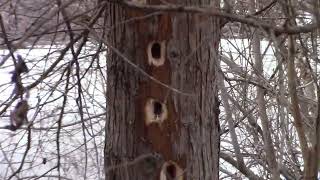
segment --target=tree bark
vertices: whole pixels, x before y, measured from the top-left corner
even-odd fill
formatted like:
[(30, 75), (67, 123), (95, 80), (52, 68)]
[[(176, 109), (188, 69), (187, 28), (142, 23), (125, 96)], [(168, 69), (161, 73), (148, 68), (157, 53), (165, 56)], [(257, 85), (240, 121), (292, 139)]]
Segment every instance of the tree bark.
[[(218, 44), (220, 40), (220, 19), (195, 14), (179, 13), (160, 13), (133, 9), (110, 3), (108, 20), (110, 27), (109, 40), (111, 49), (116, 48), (118, 52), (114, 51), (109, 53), (107, 65), (108, 82), (107, 91), (108, 104), (107, 109), (105, 159), (106, 179), (123, 180), (127, 179), (134, 180), (155, 179), (168, 180), (174, 178), (180, 180), (194, 179), (205, 180), (219, 179), (219, 152), (220, 148), (219, 127), (219, 103), (217, 95), (216, 63)], [(207, 1), (192, 1), (187, 5), (202, 6), (215, 6), (213, 2)], [(160, 1), (150, 1), (149, 4), (158, 5)], [(149, 153), (157, 153), (145, 158), (141, 156)], [(183, 1), (170, 3), (184, 4)], [(120, 51), (123, 56), (118, 56)]]

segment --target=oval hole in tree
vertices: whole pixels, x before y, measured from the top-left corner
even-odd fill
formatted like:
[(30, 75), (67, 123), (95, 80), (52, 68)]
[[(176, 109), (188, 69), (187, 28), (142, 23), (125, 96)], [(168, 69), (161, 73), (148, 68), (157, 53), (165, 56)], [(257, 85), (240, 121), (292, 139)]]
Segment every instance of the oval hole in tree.
[(167, 105), (158, 100), (153, 98), (149, 98), (146, 102), (144, 109), (145, 111), (145, 121), (146, 125), (150, 125), (152, 123), (157, 123), (161, 124), (163, 121), (167, 119), (168, 115), (168, 111), (166, 106)]
[(169, 176), (169, 179), (175, 179), (176, 177), (176, 168), (174, 164), (169, 164), (171, 165), (168, 165), (166, 169), (167, 173), (167, 176)]
[(160, 180), (168, 180), (172, 179), (179, 180), (183, 180), (184, 178), (183, 174), (183, 170), (181, 168), (176, 162), (172, 161), (167, 161), (162, 165), (160, 173)]
[(152, 65), (158, 67), (164, 65), (165, 61), (165, 57), (166, 43), (165, 41), (158, 42), (160, 41), (151, 41), (148, 45), (147, 49), (148, 63), (150, 65)]
[(162, 109), (162, 104), (160, 102), (156, 101), (155, 101), (153, 103), (153, 111), (155, 116), (159, 116), (159, 118), (163, 110)]
[(155, 59), (159, 59), (161, 56), (161, 44), (157, 42), (155, 42), (152, 44), (151, 51), (152, 57)]

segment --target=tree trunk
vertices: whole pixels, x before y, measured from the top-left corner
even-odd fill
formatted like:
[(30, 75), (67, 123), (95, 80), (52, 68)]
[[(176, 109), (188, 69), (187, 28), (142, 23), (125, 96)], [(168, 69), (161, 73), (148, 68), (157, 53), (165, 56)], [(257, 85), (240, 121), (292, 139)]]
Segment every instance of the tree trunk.
[[(110, 3), (108, 20), (110, 27), (109, 39), (111, 52), (107, 63), (108, 85), (107, 92), (108, 104), (107, 109), (106, 132), (105, 161), (106, 179), (123, 180), (145, 180), (156, 179), (167, 180), (172, 179), (185, 180), (189, 179), (206, 180), (219, 179), (219, 151), (220, 147), (218, 109), (216, 69), (217, 50), (220, 37), (220, 26), (219, 19), (195, 14), (164, 12), (160, 13), (152, 11), (135, 9)], [(213, 6), (214, 2), (202, 1), (201, 5), (199, 1), (188, 1), (194, 6)], [(157, 1), (152, 1), (147, 4), (161, 4)]]

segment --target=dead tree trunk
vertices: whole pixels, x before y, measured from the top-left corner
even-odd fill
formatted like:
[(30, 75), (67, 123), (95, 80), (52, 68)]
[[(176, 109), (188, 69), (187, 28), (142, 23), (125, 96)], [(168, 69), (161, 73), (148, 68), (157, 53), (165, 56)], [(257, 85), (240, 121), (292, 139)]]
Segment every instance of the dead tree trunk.
[[(108, 15), (109, 28), (110, 56), (108, 56), (107, 69), (108, 73), (106, 136), (105, 157), (106, 179), (123, 180), (144, 180), (157, 179), (166, 180), (173, 179), (184, 180), (189, 179), (206, 180), (219, 179), (219, 129), (216, 68), (217, 50), (220, 37), (220, 19), (197, 14), (179, 12), (156, 12), (148, 10), (135, 9), (117, 4), (110, 4)], [(199, 5), (199, 1), (188, 1), (194, 6), (213, 6), (214, 2), (204, 1)], [(151, 0), (147, 4), (158, 5), (161, 1)], [(163, 159), (161, 160), (152, 154), (148, 157), (148, 153), (158, 153)], [(180, 2), (171, 2), (181, 4), (185, 1)]]

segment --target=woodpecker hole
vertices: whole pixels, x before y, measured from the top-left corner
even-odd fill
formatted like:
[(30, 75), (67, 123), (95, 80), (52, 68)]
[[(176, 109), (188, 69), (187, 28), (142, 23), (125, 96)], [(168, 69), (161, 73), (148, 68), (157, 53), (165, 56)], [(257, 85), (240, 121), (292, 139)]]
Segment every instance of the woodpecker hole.
[(161, 56), (161, 45), (157, 42), (153, 43), (153, 44), (151, 48), (151, 53), (153, 58), (155, 59), (159, 59)]
[(160, 102), (154, 101), (153, 104), (153, 111), (156, 116), (160, 116), (162, 112), (162, 104)]
[(145, 107), (145, 121), (147, 125), (151, 124), (152, 123), (161, 123), (165, 120), (166, 120), (168, 115), (166, 105), (160, 101), (152, 98), (151, 98), (147, 100)]
[(176, 162), (172, 161), (166, 161), (162, 166), (160, 173), (160, 180), (171, 180), (169, 179), (183, 180), (183, 171)]
[(152, 41), (154, 42), (150, 42), (147, 49), (148, 59), (148, 61), (149, 65), (160, 66), (164, 64), (165, 60), (165, 41), (159, 42), (158, 42)]
[(176, 168), (174, 164), (171, 164), (167, 166), (166, 171), (167, 176), (171, 177), (169, 178), (171, 179), (175, 179), (176, 177)]

